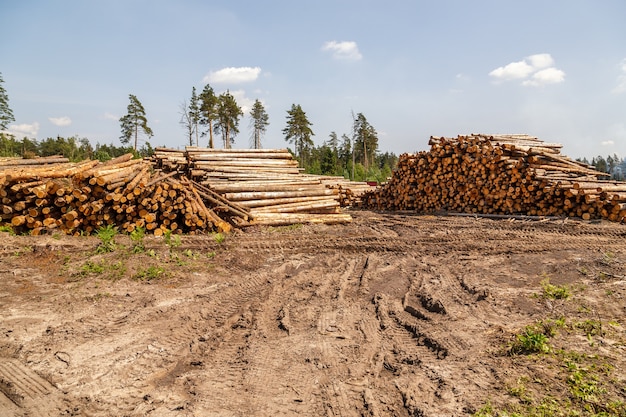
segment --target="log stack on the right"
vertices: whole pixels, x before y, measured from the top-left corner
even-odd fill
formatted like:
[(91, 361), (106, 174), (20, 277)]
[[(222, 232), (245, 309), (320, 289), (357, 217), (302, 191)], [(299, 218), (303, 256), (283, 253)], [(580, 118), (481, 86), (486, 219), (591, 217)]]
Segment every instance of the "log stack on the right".
[(587, 220), (600, 218), (618, 222), (626, 222), (626, 182), (610, 181), (607, 174), (596, 170), (590, 166), (570, 159), (559, 153), (563, 145), (544, 142), (528, 135), (489, 135), (475, 134), (456, 138), (430, 137), (430, 151), (401, 155), (391, 180), (376, 190), (365, 194), (361, 199), (363, 208), (383, 210), (414, 210), (420, 212), (433, 212), (442, 211), (462, 213), (577, 217)]

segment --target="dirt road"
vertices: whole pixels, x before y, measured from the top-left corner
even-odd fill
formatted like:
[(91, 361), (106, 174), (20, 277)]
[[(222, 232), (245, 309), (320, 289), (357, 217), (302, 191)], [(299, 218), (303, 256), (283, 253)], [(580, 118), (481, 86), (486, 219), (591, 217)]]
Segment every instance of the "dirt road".
[[(100, 250), (98, 237), (26, 236), (0, 235), (0, 416), (429, 416), (490, 415), (498, 410), (531, 410), (551, 404), (578, 410), (590, 405), (595, 410), (626, 414), (626, 226), (570, 221), (515, 221), (356, 212), (352, 224), (249, 229), (222, 240), (213, 236), (134, 240), (118, 235), (111, 252)], [(525, 329), (541, 329), (548, 348), (526, 352), (519, 346)], [(577, 374), (598, 390), (579, 396)], [(551, 293), (555, 288), (567, 292), (562, 297)]]

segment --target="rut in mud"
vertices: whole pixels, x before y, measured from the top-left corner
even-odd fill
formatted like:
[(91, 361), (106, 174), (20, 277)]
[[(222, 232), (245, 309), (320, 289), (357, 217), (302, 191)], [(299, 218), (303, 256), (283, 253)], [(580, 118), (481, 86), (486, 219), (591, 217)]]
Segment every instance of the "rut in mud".
[[(96, 238), (6, 236), (0, 243), (2, 262), (0, 280), (0, 414), (4, 416), (86, 415), (91, 416), (274, 416), (278, 415), (343, 416), (436, 416), (473, 414), (488, 401), (500, 406), (512, 400), (506, 387), (533, 371), (526, 362), (507, 356), (507, 347), (524, 326), (564, 314), (572, 320), (588, 311), (613, 329), (594, 339), (614, 369), (612, 375), (624, 375), (626, 268), (626, 227), (614, 224), (593, 224), (570, 221), (528, 222), (364, 212), (355, 212), (353, 224), (251, 229), (218, 242), (210, 236), (184, 237), (175, 249), (154, 238), (146, 240), (146, 254), (128, 254), (130, 245), (120, 235), (120, 247), (109, 255), (95, 255)], [(555, 283), (577, 289), (568, 301), (537, 297), (547, 276)], [(151, 261), (162, 268), (162, 276), (153, 280), (129, 279)], [(585, 349), (587, 341), (574, 333), (562, 342)], [(626, 383), (617, 376), (616, 395), (625, 401)], [(105, 273), (84, 266), (102, 265)]]

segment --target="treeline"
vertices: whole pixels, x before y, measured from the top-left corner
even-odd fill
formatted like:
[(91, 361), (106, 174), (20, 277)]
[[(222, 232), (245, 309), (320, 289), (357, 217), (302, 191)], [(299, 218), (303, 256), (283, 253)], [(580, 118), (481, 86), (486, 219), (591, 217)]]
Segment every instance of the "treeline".
[(342, 176), (355, 181), (369, 181), (384, 182), (390, 176), (398, 161), (398, 156), (391, 152), (380, 153), (375, 151), (370, 154), (368, 160), (364, 159), (364, 154), (356, 149), (360, 142), (351, 138), (344, 133), (339, 141), (336, 132), (331, 132), (329, 139), (320, 146), (310, 146), (304, 147), (301, 154), (296, 157), (307, 174)]
[(132, 146), (116, 146), (112, 144), (107, 145), (97, 143), (94, 147), (87, 138), (83, 138), (73, 137), (65, 138), (58, 136), (55, 138), (49, 138), (39, 141), (35, 139), (30, 139), (25, 137), (21, 140), (17, 140), (14, 136), (0, 133), (0, 157), (20, 157), (30, 159), (30, 158), (50, 156), (55, 155), (61, 155), (73, 162), (83, 161), (87, 159), (98, 160), (103, 162), (128, 153), (132, 153), (138, 158), (152, 155), (153, 150), (149, 143), (147, 143), (136, 151)]
[(595, 167), (596, 170), (610, 174), (612, 179), (622, 181), (626, 179), (626, 158), (621, 158), (616, 154), (609, 155), (605, 158), (600, 155), (592, 158), (590, 162), (587, 158), (578, 158), (577, 161), (585, 163)]

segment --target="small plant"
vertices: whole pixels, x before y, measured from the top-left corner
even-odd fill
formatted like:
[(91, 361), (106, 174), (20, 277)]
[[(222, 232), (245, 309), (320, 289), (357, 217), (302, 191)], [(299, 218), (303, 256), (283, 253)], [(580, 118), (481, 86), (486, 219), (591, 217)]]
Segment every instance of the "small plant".
[(212, 259), (216, 256), (216, 252), (214, 251), (207, 253), (207, 258)]
[(133, 279), (140, 281), (152, 281), (161, 278), (165, 273), (165, 269), (162, 267), (155, 266), (151, 266), (138, 272), (134, 275)]
[(80, 271), (82, 275), (93, 274), (99, 274), (103, 273), (105, 269), (104, 265), (92, 262), (93, 261), (87, 261), (80, 269)]
[(5, 232), (12, 236), (15, 236), (16, 234), (11, 225), (0, 225), (0, 232)]
[(130, 234), (130, 238), (133, 243), (133, 253), (143, 253), (145, 250), (144, 240), (145, 234), (145, 228), (139, 227), (133, 230)]
[(592, 336), (600, 335), (601, 337), (605, 333), (602, 327), (602, 322), (597, 320), (585, 320), (574, 324), (574, 327), (584, 331), (589, 340)]
[(171, 230), (168, 230), (164, 232), (164, 240), (166, 244), (169, 248), (170, 252), (174, 249), (180, 247), (182, 242), (181, 241), (180, 235), (174, 234), (173, 234)]
[(221, 244), (225, 241), (226, 237), (225, 234), (221, 233), (215, 233), (213, 236), (214, 239), (216, 243)]
[(106, 253), (115, 251), (116, 245), (114, 239), (117, 234), (117, 228), (112, 225), (108, 225), (105, 227), (100, 227), (96, 233), (101, 242), (97, 248), (95, 253)]
[(548, 343), (548, 337), (543, 333), (539, 331), (533, 326), (527, 326), (522, 333), (516, 336), (516, 341), (511, 346), (509, 352), (514, 354), (548, 353), (550, 351), (550, 347)]
[(551, 284), (549, 277), (541, 281), (541, 285), (543, 290), (543, 297), (551, 299), (565, 299), (569, 298), (571, 294), (570, 290), (567, 286), (563, 286), (555, 285)]
[(494, 414), (494, 410), (490, 402), (488, 401), (483, 407), (476, 411), (473, 415), (475, 417), (492, 417)]

